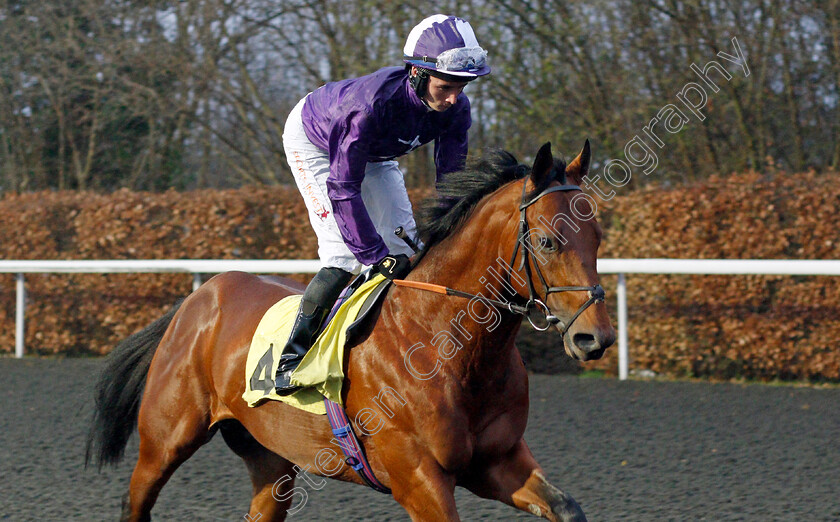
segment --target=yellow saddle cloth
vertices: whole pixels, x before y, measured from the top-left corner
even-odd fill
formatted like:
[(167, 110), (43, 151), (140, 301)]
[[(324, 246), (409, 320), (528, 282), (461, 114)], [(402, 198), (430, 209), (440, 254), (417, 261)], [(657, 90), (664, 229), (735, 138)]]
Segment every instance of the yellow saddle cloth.
[(266, 400), (278, 400), (309, 412), (325, 415), (326, 411), (323, 401), (325, 397), (343, 406), (341, 392), (344, 376), (343, 366), (347, 327), (355, 321), (367, 298), (385, 278), (381, 274), (377, 274), (358, 288), (339, 309), (292, 374), (291, 382), (303, 388), (288, 396), (280, 396), (275, 392), (274, 380), (281, 353), (288, 339), (301, 299), (300, 295), (289, 296), (273, 305), (263, 316), (252, 339), (245, 367), (246, 390), (241, 397), (253, 408)]

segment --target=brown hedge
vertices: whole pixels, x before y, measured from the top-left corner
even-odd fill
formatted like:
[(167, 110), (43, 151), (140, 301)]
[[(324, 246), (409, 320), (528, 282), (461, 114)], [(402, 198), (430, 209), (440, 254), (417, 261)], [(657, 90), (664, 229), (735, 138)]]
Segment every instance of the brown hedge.
[[(837, 277), (628, 275), (629, 333), (631, 368), (644, 368), (671, 375), (826, 380), (840, 380), (840, 302), (840, 281)], [(747, 173), (721, 177), (713, 176), (703, 183), (671, 190), (653, 187), (619, 197), (601, 204), (601, 220), (606, 230), (600, 257), (739, 259), (840, 259), (840, 239), (838, 235), (840, 196), (836, 173), (818, 175), (810, 172), (792, 175)], [(614, 350), (599, 366), (615, 371), (616, 359)]]
[[(672, 375), (827, 380), (840, 380), (838, 279), (829, 277), (628, 275), (630, 366)], [(249, 188), (239, 190), (153, 193), (118, 192), (108, 195), (72, 192), (6, 194), (0, 203), (0, 251), (5, 259), (315, 258), (317, 249), (302, 200), (294, 189), (285, 187)], [(599, 218), (605, 230), (600, 257), (840, 259), (837, 209), (840, 205), (840, 189), (833, 182), (837, 175), (806, 173), (792, 175), (748, 173), (709, 178), (705, 183), (674, 189), (651, 187), (599, 202)], [(108, 352), (115, 343), (160, 315), (178, 298), (190, 292), (191, 278), (186, 275), (27, 275), (27, 351), (41, 353), (99, 354)], [(10, 352), (14, 344), (14, 277), (2, 274), (0, 284), (0, 350)], [(558, 367), (557, 339), (545, 333), (546, 344), (523, 350), (541, 367)], [(589, 366), (616, 372), (615, 349), (609, 350), (605, 359)], [(603, 276), (611, 314), (614, 309), (615, 276)], [(429, 191), (411, 194), (415, 202)]]
[[(209, 190), (186, 193), (135, 193), (123, 190), (110, 195), (72, 192), (48, 192), (6, 195), (0, 203), (0, 242), (4, 259), (158, 259), (315, 258), (317, 250), (310, 231), (303, 201), (293, 189), (281, 187), (218, 191)], [(182, 274), (38, 275), (27, 275), (27, 328), (25, 340), (28, 352), (45, 353), (99, 354), (109, 351), (117, 341), (154, 319), (191, 289), (191, 276)], [(0, 338), (0, 347), (7, 352), (14, 344), (14, 276), (6, 275), (0, 279), (2, 286), (0, 320), (5, 327)]]

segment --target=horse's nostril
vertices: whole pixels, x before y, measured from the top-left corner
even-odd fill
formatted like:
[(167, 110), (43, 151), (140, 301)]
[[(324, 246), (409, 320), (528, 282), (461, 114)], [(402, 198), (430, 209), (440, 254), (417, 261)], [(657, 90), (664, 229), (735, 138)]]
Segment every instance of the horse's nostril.
[(573, 341), (576, 347), (577, 347), (585, 353), (598, 349), (600, 345), (593, 335), (585, 333), (576, 333), (573, 337)]

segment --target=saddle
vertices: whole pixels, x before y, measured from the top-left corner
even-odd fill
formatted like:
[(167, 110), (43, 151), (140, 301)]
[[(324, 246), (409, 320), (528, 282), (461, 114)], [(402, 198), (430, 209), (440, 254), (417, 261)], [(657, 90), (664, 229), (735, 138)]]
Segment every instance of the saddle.
[(274, 379), (282, 350), (289, 336), (294, 318), (300, 303), (301, 295), (289, 296), (272, 306), (263, 316), (252, 339), (246, 363), (245, 375), (246, 387), (242, 397), (252, 408), (267, 400), (279, 400), (303, 410), (318, 414), (326, 414), (324, 398), (342, 405), (341, 392), (344, 376), (344, 350), (368, 334), (378, 315), (382, 302), (391, 282), (379, 273), (372, 275), (368, 272), (357, 277), (345, 290), (339, 298), (317, 339), (292, 376), (293, 383), (300, 385), (302, 389), (288, 396), (281, 396), (275, 393)]
[[(346, 344), (351, 345), (368, 333), (375, 322), (373, 318), (379, 310), (383, 298), (392, 281), (385, 278), (365, 297), (356, 317), (346, 328)], [(347, 287), (343, 290), (321, 328), (318, 335), (327, 329), (342, 305), (355, 294), (358, 289), (379, 275), (369, 268), (355, 277)]]

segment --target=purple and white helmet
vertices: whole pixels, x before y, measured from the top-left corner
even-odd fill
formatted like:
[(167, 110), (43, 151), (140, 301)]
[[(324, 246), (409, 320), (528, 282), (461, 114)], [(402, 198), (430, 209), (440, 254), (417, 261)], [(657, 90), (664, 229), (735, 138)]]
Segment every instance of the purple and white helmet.
[(404, 62), (422, 69), (470, 79), (488, 74), (491, 70), (487, 60), (487, 52), (479, 46), (473, 30), (467, 21), (459, 17), (436, 14), (425, 19), (413, 28), (408, 37), (404, 49)]

